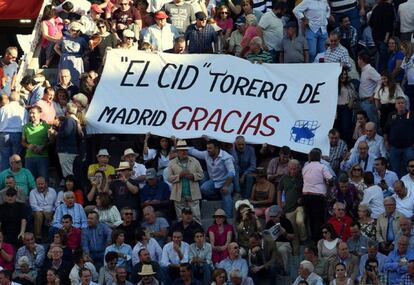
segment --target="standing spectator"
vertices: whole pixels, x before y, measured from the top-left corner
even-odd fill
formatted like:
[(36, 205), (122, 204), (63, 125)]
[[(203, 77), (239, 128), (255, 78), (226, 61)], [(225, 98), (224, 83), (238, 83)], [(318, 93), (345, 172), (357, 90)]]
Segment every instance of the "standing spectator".
[(72, 218), (73, 226), (76, 228), (87, 228), (87, 221), (86, 217), (85, 212), (80, 204), (74, 202), (75, 198), (74, 193), (70, 191), (64, 192), (63, 199), (64, 203), (60, 205), (56, 208), (52, 223), (51, 225), (55, 228), (54, 231), (63, 227), (61, 223), (64, 215), (69, 214)]
[(179, 36), (179, 34), (175, 26), (171, 24), (167, 23), (168, 15), (163, 11), (157, 11), (154, 16), (156, 23), (148, 28), (144, 36), (143, 41), (149, 43), (151, 46), (153, 51), (158, 51), (162, 52), (173, 48), (174, 44), (174, 40)]
[[(311, 237), (316, 243), (320, 238), (320, 229), (325, 219), (325, 207), (326, 203), (325, 199), (327, 192), (327, 187), (326, 182), (330, 183), (333, 177), (329, 170), (325, 165), (321, 163), (321, 154), (318, 150), (314, 149), (309, 154), (309, 162), (302, 170), (303, 180), (304, 184), (303, 191), (303, 204), (306, 216), (313, 223), (310, 223), (310, 231)], [(320, 205), (320, 207), (316, 207), (313, 205)]]
[(306, 40), (302, 35), (298, 35), (298, 31), (296, 22), (290, 21), (285, 26), (286, 30), (286, 34), (283, 39), (281, 45), (281, 50), (279, 58), (279, 63), (309, 63), (309, 53), (308, 44)]
[(334, 32), (331, 32), (329, 36), (330, 46), (326, 49), (324, 58), (324, 62), (330, 63), (332, 62), (336, 62), (340, 63), (342, 67), (348, 70), (352, 67), (350, 60), (351, 61), (349, 54), (347, 50), (344, 46), (342, 46), (340, 42), (341, 38), (341, 35), (333, 31)]
[(0, 206), (0, 221), (1, 229), (4, 234), (4, 241), (13, 245), (16, 246), (23, 237), (26, 229), (28, 212), (27, 214), (26, 206), (22, 203), (16, 202), (17, 192), (14, 188), (10, 188), (6, 190), (6, 199), (4, 204)]
[(328, 22), (327, 20), (330, 16), (330, 7), (327, 1), (305, 0), (298, 5), (294, 8), (293, 12), (297, 19), (301, 24), (302, 31), (303, 31), (308, 42), (309, 54), (309, 62), (313, 62), (317, 54), (321, 53), (325, 51), (325, 43), (328, 37), (327, 32), (327, 26)]
[(83, 25), (78, 22), (74, 21), (68, 26), (69, 35), (64, 37), (61, 41), (56, 44), (54, 48), (56, 52), (60, 55), (59, 69), (69, 69), (72, 77), (72, 81), (75, 85), (79, 85), (80, 76), (84, 71), (84, 67), (83, 58), (86, 53), (88, 49), (88, 44), (84, 37), (82, 37), (80, 31)]
[(243, 18), (239, 18), (236, 23), (236, 25), (241, 22), (242, 39), (240, 43), (242, 50), (240, 56), (241, 57), (245, 57), (246, 55), (250, 50), (250, 43), (251, 39), (258, 35), (257, 31), (258, 29), (257, 27), (258, 21), (255, 15), (251, 14), (250, 14)]
[(82, 234), (81, 241), (83, 252), (91, 258), (98, 267), (101, 267), (98, 265), (103, 265), (104, 259), (104, 255), (106, 247), (111, 243), (112, 232), (110, 228), (105, 224), (99, 222), (99, 217), (96, 212), (92, 212), (88, 214), (88, 226), (82, 230)]
[(185, 33), (185, 38), (188, 43), (188, 53), (213, 53), (213, 51), (217, 51), (217, 43), (218, 39), (217, 34), (214, 29), (211, 25), (207, 23), (207, 17), (204, 12), (200, 11), (195, 14), (196, 23), (188, 26)]
[(57, 198), (56, 191), (52, 188), (48, 187), (48, 185), (44, 177), (39, 176), (36, 180), (36, 188), (30, 192), (30, 206), (31, 206), (34, 219), (34, 232), (36, 241), (41, 241), (42, 237), (42, 228), (44, 224), (49, 225), (53, 218), (53, 213), (55, 208), (56, 196)]
[(52, 61), (55, 55), (54, 47), (55, 43), (62, 39), (62, 30), (64, 26), (63, 22), (61, 18), (57, 16), (56, 11), (52, 7), (52, 5), (46, 5), (43, 11), (43, 15), (41, 21), (41, 28), (40, 30), (42, 35), (41, 44), (41, 50), (39, 60), (39, 65), (43, 68), (48, 68)]
[(388, 197), (384, 199), (384, 204), (385, 212), (377, 218), (376, 233), (376, 239), (379, 244), (380, 251), (385, 254), (388, 254), (393, 248), (393, 243), (397, 234), (399, 230), (399, 220), (402, 215), (399, 211), (396, 210), (396, 200), (392, 197)]
[[(118, 40), (115, 34), (111, 33), (110, 26), (107, 21), (103, 19), (99, 19), (96, 24), (98, 29), (98, 33), (93, 36), (100, 38), (99, 43), (95, 46), (91, 46), (91, 40), (88, 42), (91, 48), (90, 63), (89, 69), (92, 70), (101, 71), (103, 67), (104, 61), (104, 57), (107, 50), (111, 48), (116, 48), (117, 44), (118, 44)], [(75, 92), (75, 94), (79, 92)]]
[(44, 88), (41, 83), (40, 83), (36, 81), (34, 76), (29, 75), (25, 75), (20, 82), (20, 85), (29, 93), (27, 97), (26, 107), (31, 107), (35, 105), (42, 97), (44, 92)]
[(15, 261), (16, 259), (15, 269), (20, 269), (20, 264), (19, 266), (18, 261), (21, 257), (26, 256), (29, 260), (29, 269), (40, 270), (42, 266), (45, 259), (45, 250), (43, 246), (35, 243), (35, 239), (33, 233), (25, 232), (24, 235), (22, 233), (23, 241), (23, 246), (18, 249), (16, 254)]
[(272, 62), (279, 62), (279, 54), (282, 49), (281, 47), (283, 36), (283, 25), (282, 16), (285, 14), (287, 6), (285, 2), (279, 1), (272, 1), (272, 9), (263, 14), (258, 24), (257, 29), (258, 36), (261, 37), (264, 43), (264, 48), (269, 51), (272, 57)]
[(3, 80), (4, 80), (0, 85), (0, 90), (1, 94), (5, 94), (10, 95), (12, 90), (14, 90), (16, 85), (16, 77), (17, 73), (18, 65), (16, 62), (18, 55), (18, 51), (17, 47), (8, 47), (5, 52), (4, 56), (0, 59), (0, 66), (3, 71), (4, 75)]
[(412, 147), (414, 143), (414, 118), (409, 111), (407, 107), (407, 102), (405, 97), (397, 97), (395, 104), (396, 111), (391, 113), (385, 126), (384, 138), (385, 144), (390, 150), (390, 157), (391, 169), (400, 177), (406, 174), (406, 167), (408, 160), (414, 157), (414, 151)]
[(361, 108), (366, 112), (368, 117), (370, 121), (378, 125), (378, 119), (376, 107), (374, 103), (374, 97), (375, 91), (380, 85), (381, 81), (381, 77), (379, 73), (370, 65), (370, 57), (368, 53), (362, 50), (358, 55), (358, 65), (361, 69), (361, 73), (359, 89), (359, 97), (361, 101), (360, 104)]
[(328, 224), (330, 224), (333, 226), (337, 236), (343, 241), (346, 242), (350, 236), (351, 235), (350, 231), (350, 227), (352, 222), (352, 220), (347, 214), (346, 216), (345, 208), (345, 204), (340, 202), (336, 202), (333, 207), (334, 215), (329, 219), (328, 220)]
[[(331, 129), (328, 134), (329, 143), (330, 145), (330, 149), (329, 156), (323, 156), (322, 158), (329, 163), (331, 167), (335, 172), (339, 171), (340, 162), (342, 161), (344, 155), (347, 153), (348, 149), (347, 145), (344, 140), (343, 141), (340, 137), (340, 133), (335, 129)], [(347, 127), (349, 130), (349, 125)]]
[(29, 112), (30, 122), (25, 125), (23, 129), (22, 138), (22, 146), (26, 148), (25, 165), (35, 178), (42, 176), (46, 178), (48, 177), (48, 171), (49, 163), (48, 150), (49, 140), (48, 136), (49, 126), (46, 122), (40, 120), (42, 109), (38, 106), (33, 106)]
[(353, 109), (356, 97), (356, 93), (355, 88), (352, 82), (347, 69), (344, 67), (340, 76), (339, 89), (339, 94), (337, 108), (337, 122), (339, 130), (348, 145), (352, 144), (351, 143), (352, 129), (348, 126), (352, 125), (353, 115)]
[(175, 280), (179, 275), (179, 270), (180, 264), (189, 262), (189, 244), (183, 241), (183, 233), (177, 230), (173, 232), (172, 237), (172, 241), (166, 244), (163, 249), (162, 255), (161, 264), (168, 272), (169, 276), (171, 280)]
[(16, 92), (11, 92), (10, 97), (10, 103), (0, 108), (0, 171), (7, 169), (9, 165), (9, 158), (14, 154), (20, 154), (22, 150), (21, 142), (22, 130), (27, 121), (27, 113), (24, 107), (21, 106), (19, 102), (20, 100), (20, 95)]
[(170, 2), (163, 5), (162, 10), (166, 12), (169, 17), (171, 24), (176, 27), (177, 30), (180, 35), (184, 34), (188, 26), (195, 21), (195, 14), (193, 8), (191, 4), (182, 0), (174, 0)]
[(386, 271), (388, 275), (388, 284), (399, 284), (402, 275), (407, 273), (407, 269), (408, 261), (414, 259), (414, 254), (413, 249), (408, 247), (409, 244), (408, 237), (402, 235), (398, 241), (397, 248), (392, 251), (387, 257), (384, 266), (384, 271)]
[(287, 146), (282, 146), (279, 152), (279, 156), (270, 160), (270, 161), (267, 168), (267, 175), (268, 180), (274, 184), (276, 189), (277, 187), (279, 182), (283, 176), (288, 174), (288, 163), (290, 158), (291, 152), (290, 148)]
[(402, 41), (411, 41), (414, 34), (414, 0), (410, 0), (408, 1), (400, 4), (398, 8), (398, 15), (400, 26), (400, 37)]
[(57, 13), (59, 13), (63, 12), (68, 14), (72, 13), (77, 15), (78, 17), (86, 14), (90, 11), (91, 4), (89, 1), (85, 0), (65, 0), (63, 1), (59, 1), (62, 3), (54, 8)]
[(244, 136), (238, 136), (235, 140), (233, 149), (231, 153), (233, 157), (236, 170), (235, 182), (236, 192), (242, 193), (243, 198), (250, 198), (252, 194), (252, 190), (254, 182), (254, 172), (256, 169), (256, 157), (254, 149), (252, 146), (246, 144)]
[(408, 96), (410, 105), (410, 110), (414, 110), (414, 47), (412, 43), (408, 41), (401, 43), (401, 50), (404, 55), (404, 58), (402, 63), (401, 68), (404, 69), (406, 76), (406, 83), (404, 87), (405, 94)]
[(360, 136), (355, 143), (355, 144), (351, 152), (359, 152), (359, 143), (365, 141), (367, 144), (369, 148), (369, 153), (371, 154), (375, 157), (387, 157), (388, 155), (387, 151), (385, 146), (383, 137), (378, 134), (377, 131), (377, 125), (371, 122), (369, 122), (365, 124), (365, 135)]
[(142, 21), (141, 16), (139, 12), (135, 7), (131, 6), (129, 0), (117, 0), (119, 8), (112, 13), (112, 30), (117, 31), (118, 37), (125, 30), (129, 29), (133, 31), (136, 39), (139, 39), (139, 34), (142, 27)]
[(144, 161), (145, 161), (147, 166), (149, 165), (157, 170), (157, 176), (161, 176), (165, 168), (167, 168), (170, 160), (170, 156), (173, 155), (172, 151), (173, 145), (173, 141), (169, 140), (168, 138), (162, 137), (159, 139), (157, 148), (153, 149), (148, 147), (148, 141), (151, 134), (147, 133), (144, 139), (143, 156)]
[(202, 195), (209, 199), (216, 199), (221, 196), (222, 202), (222, 206), (228, 217), (232, 217), (233, 209), (232, 197), (231, 197), (233, 190), (233, 179), (235, 175), (235, 169), (232, 156), (223, 150), (220, 149), (218, 141), (214, 140), (209, 140), (207, 143), (207, 151), (201, 151), (194, 149), (189, 149), (189, 154), (206, 161), (209, 180), (205, 181), (201, 186)]
[(70, 99), (75, 95), (79, 93), (79, 87), (72, 82), (72, 80), (71, 73), (69, 69), (64, 68), (59, 70), (59, 77), (58, 82), (55, 86), (55, 90), (62, 89), (66, 90), (68, 94)]
[(389, 56), (387, 66), (387, 70), (388, 72), (394, 80), (395, 82), (400, 83), (401, 83), (404, 76), (404, 72), (401, 68), (402, 61), (404, 57), (404, 55), (401, 51), (399, 38), (395, 37), (390, 37), (388, 41), (388, 48)]
[(197, 159), (188, 155), (188, 149), (186, 141), (182, 140), (179, 140), (176, 145), (177, 157), (170, 161), (168, 167), (168, 181), (173, 184), (170, 199), (174, 201), (176, 216), (180, 217), (183, 208), (189, 208), (192, 210), (194, 217), (197, 221), (201, 222), (200, 206), (201, 193), (200, 191), (199, 182), (204, 178), (204, 174), (200, 164)]
[(42, 110), (40, 118), (43, 121), (52, 126), (55, 125), (56, 114), (56, 110), (54, 108), (53, 100), (55, 96), (55, 91), (53, 87), (46, 87), (44, 90), (42, 97), (36, 104), (36, 106), (39, 106)]
[(154, 208), (151, 206), (145, 206), (147, 207), (143, 208), (143, 213), (144, 219), (141, 225), (142, 227), (146, 229), (150, 236), (154, 238), (159, 244), (162, 248), (165, 244), (167, 239), (169, 225), (166, 219), (162, 217), (157, 217), (155, 213)]
[(22, 160), (20, 156), (15, 154), (9, 158), (9, 162), (10, 168), (3, 170), (0, 174), (0, 188), (3, 189), (6, 185), (6, 180), (8, 176), (12, 176), (14, 179), (18, 189), (22, 189), (27, 197), (30, 190), (35, 187), (35, 182), (34, 178), (29, 169), (22, 167)]
[(232, 16), (228, 6), (224, 4), (221, 4), (218, 9), (218, 12), (216, 13), (216, 17), (215, 19), (216, 23), (222, 30), (223, 41), (226, 43), (228, 40), (232, 31), (234, 25)]
[[(358, 31), (355, 27), (351, 25), (350, 17), (347, 15), (342, 15), (339, 19), (339, 26), (333, 30), (338, 36), (339, 34), (340, 44), (347, 49), (349, 54), (354, 58), (356, 50), (358, 38)], [(331, 43), (332, 45), (332, 40)]]

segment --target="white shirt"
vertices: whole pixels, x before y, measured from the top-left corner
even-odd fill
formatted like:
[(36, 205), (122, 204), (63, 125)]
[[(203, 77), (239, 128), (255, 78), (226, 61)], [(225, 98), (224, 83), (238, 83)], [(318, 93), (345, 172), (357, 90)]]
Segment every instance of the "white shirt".
[(381, 75), (369, 64), (368, 64), (362, 68), (359, 90), (359, 97), (362, 99), (374, 96), (376, 88), (381, 84)]
[(397, 180), (398, 182), (398, 177), (396, 173), (392, 171), (387, 169), (385, 172), (384, 177), (381, 177), (377, 171), (375, 171), (373, 172), (374, 178), (374, 183), (378, 185), (381, 181), (381, 180), (385, 180), (388, 186), (388, 190), (392, 192), (394, 192), (394, 184)]
[(263, 14), (258, 24), (263, 30), (263, 38), (264, 42), (269, 49), (270, 50), (281, 51), (282, 49), (281, 45), (283, 38), (283, 26), (284, 24), (281, 18), (278, 18), (272, 10), (271, 10)]
[(10, 103), (0, 108), (0, 132), (4, 132), (17, 133), (22, 132), (22, 128), (27, 122), (28, 118), (26, 109), (20, 105), (18, 101), (11, 101)]
[(311, 32), (317, 33), (320, 28), (323, 34), (327, 32), (326, 28), (328, 23), (327, 19), (330, 17), (330, 6), (326, 0), (303, 0), (299, 5), (294, 8), (293, 12), (298, 21), (305, 17), (309, 20), (309, 28), (313, 31)]
[[(145, 165), (141, 164), (135, 162), (133, 168), (133, 172), (131, 176), (131, 179), (137, 180), (139, 176), (146, 175), (146, 169)], [(143, 182), (139, 183), (139, 186), (141, 190), (145, 185), (146, 185), (145, 180)]]
[(407, 81), (408, 85), (414, 85), (414, 53), (408, 61), (405, 57), (403, 60), (402, 65), (401, 63), (401, 68), (405, 70)]
[[(69, 276), (69, 280), (70, 278), (71, 285), (78, 285), (80, 281), (79, 272), (80, 268), (79, 266), (75, 264), (71, 270)], [(90, 262), (85, 262), (84, 267), (89, 269), (92, 273), (92, 280), (98, 281), (98, 274), (94, 265)]]
[(159, 51), (164, 51), (173, 48), (174, 44), (174, 39), (178, 37), (179, 35), (178, 31), (174, 25), (167, 23), (162, 29), (156, 24), (152, 25), (148, 28), (147, 32), (144, 37), (143, 41), (150, 43), (153, 48)]
[(29, 199), (31, 208), (35, 212), (53, 212), (55, 209), (55, 204), (57, 196), (56, 191), (52, 188), (49, 187), (46, 193), (46, 195), (44, 195), (44, 193), (39, 192), (37, 188), (31, 190), (30, 193)]
[(140, 262), (138, 254), (139, 254), (139, 252), (142, 248), (146, 248), (149, 252), (151, 259), (151, 260), (155, 261), (159, 263), (161, 262), (162, 254), (162, 249), (158, 243), (154, 238), (150, 238), (146, 247), (141, 242), (137, 242), (132, 251), (132, 265), (135, 266), (136, 264)]
[(371, 213), (372, 218), (376, 219), (385, 211), (384, 206), (384, 199), (383, 195), (382, 190), (378, 185), (373, 185), (364, 190), (363, 197), (363, 199), (360, 204), (367, 204), (371, 210), (372, 214)]
[(413, 188), (414, 190), (414, 181), (410, 176), (410, 174), (406, 174), (405, 176), (401, 177), (401, 182), (402, 180), (404, 184), (408, 191), (412, 191)]
[(407, 2), (400, 4), (398, 10), (398, 14), (400, 21), (400, 31), (403, 33), (414, 32), (414, 0), (408, 0)]
[(407, 218), (411, 218), (413, 216), (414, 210), (414, 193), (413, 193), (407, 189), (407, 196), (402, 199), (396, 194), (393, 195), (396, 201), (396, 209)]
[(59, 6), (55, 7), (56, 12), (58, 13), (63, 11), (62, 5), (63, 6), (66, 2), (70, 2), (73, 4), (73, 8), (72, 12), (77, 14), (81, 16), (85, 15), (89, 12), (91, 8), (91, 4), (89, 1), (85, 0), (67, 0), (60, 4)]
[(359, 143), (363, 141), (367, 142), (369, 149), (369, 153), (374, 155), (376, 157), (385, 157), (385, 159), (388, 155), (387, 150), (386, 150), (383, 137), (377, 134), (376, 134), (374, 138), (370, 139), (365, 135), (360, 136), (355, 143), (355, 144), (351, 151), (353, 153), (358, 153), (358, 147)]
[(184, 258), (180, 259), (177, 253), (174, 249), (173, 246), (173, 242), (171, 241), (165, 245), (162, 252), (161, 265), (167, 267), (171, 264), (178, 264), (185, 263), (189, 262), (188, 255), (189, 257), (189, 244), (185, 242), (182, 241), (180, 247), (183, 257)]

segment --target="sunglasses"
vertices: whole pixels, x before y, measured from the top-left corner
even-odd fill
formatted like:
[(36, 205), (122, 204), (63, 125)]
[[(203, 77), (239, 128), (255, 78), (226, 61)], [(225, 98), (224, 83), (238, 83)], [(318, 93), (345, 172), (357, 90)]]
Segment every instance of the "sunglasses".
[(102, 29), (106, 27), (107, 26), (98, 26), (99, 29)]
[(202, 21), (206, 21), (208, 19), (204, 18), (201, 18), (203, 19), (198, 19), (196, 20)]
[(414, 165), (410, 165), (407, 167), (411, 168), (414, 168)]
[(327, 234), (329, 232), (327, 231), (322, 231), (322, 234)]
[(220, 14), (228, 14), (228, 12), (220, 12)]
[(12, 163), (19, 164), (23, 162), (20, 160), (18, 161), (12, 161)]
[(124, 215), (133, 215), (133, 213), (124, 213)]

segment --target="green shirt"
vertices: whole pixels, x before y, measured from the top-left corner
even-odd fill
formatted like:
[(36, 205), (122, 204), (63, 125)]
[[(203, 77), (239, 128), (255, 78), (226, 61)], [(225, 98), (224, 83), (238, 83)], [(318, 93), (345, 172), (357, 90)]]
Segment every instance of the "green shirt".
[[(28, 144), (39, 145), (46, 145), (48, 142), (48, 133), (49, 125), (45, 122), (41, 121), (37, 126), (34, 126), (32, 122), (27, 123), (24, 127), (23, 130), (23, 134)], [(48, 152), (46, 147), (41, 153), (36, 153), (31, 150), (27, 149), (26, 152), (26, 156), (24, 157), (48, 157)]]
[(27, 196), (28, 195), (29, 195), (30, 190), (35, 188), (36, 187), (35, 182), (35, 180), (33, 176), (29, 170), (25, 168), (21, 168), (19, 172), (15, 173), (14, 173), (10, 168), (5, 170), (0, 173), (0, 189), (6, 188), (5, 187), (5, 181), (7, 176), (13, 176), (15, 179), (17, 187), (23, 190)]
[(281, 179), (278, 185), (278, 191), (284, 192), (285, 197), (284, 212), (287, 213), (294, 211), (298, 206), (298, 199), (301, 198), (302, 194), (303, 182), (302, 177), (293, 177), (289, 175), (284, 175)]

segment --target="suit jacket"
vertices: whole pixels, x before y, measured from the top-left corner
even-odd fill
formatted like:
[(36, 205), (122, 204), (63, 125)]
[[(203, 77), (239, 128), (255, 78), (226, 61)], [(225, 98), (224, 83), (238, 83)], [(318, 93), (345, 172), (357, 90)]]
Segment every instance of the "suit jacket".
[[(350, 256), (346, 261), (347, 276), (351, 278), (351, 280), (355, 281), (357, 276), (359, 272), (359, 261), (357, 257), (351, 254), (350, 255)], [(332, 260), (329, 265), (328, 275), (329, 281), (331, 281), (336, 278), (335, 277), (335, 268), (337, 264), (341, 262), (338, 256), (337, 256)]]
[[(378, 244), (387, 240), (387, 234), (388, 218), (384, 212), (383, 214), (382, 214), (378, 217), (376, 227), (376, 237)], [(400, 213), (396, 210), (394, 214), (393, 225), (394, 237), (396, 236), (400, 229), (399, 224), (399, 220), (402, 215), (401, 213)]]
[(281, 255), (277, 248), (277, 243), (270, 238), (264, 238), (263, 241), (263, 250), (265, 262), (265, 268), (268, 269), (273, 270), (275, 266), (278, 268), (283, 268), (283, 264)]

